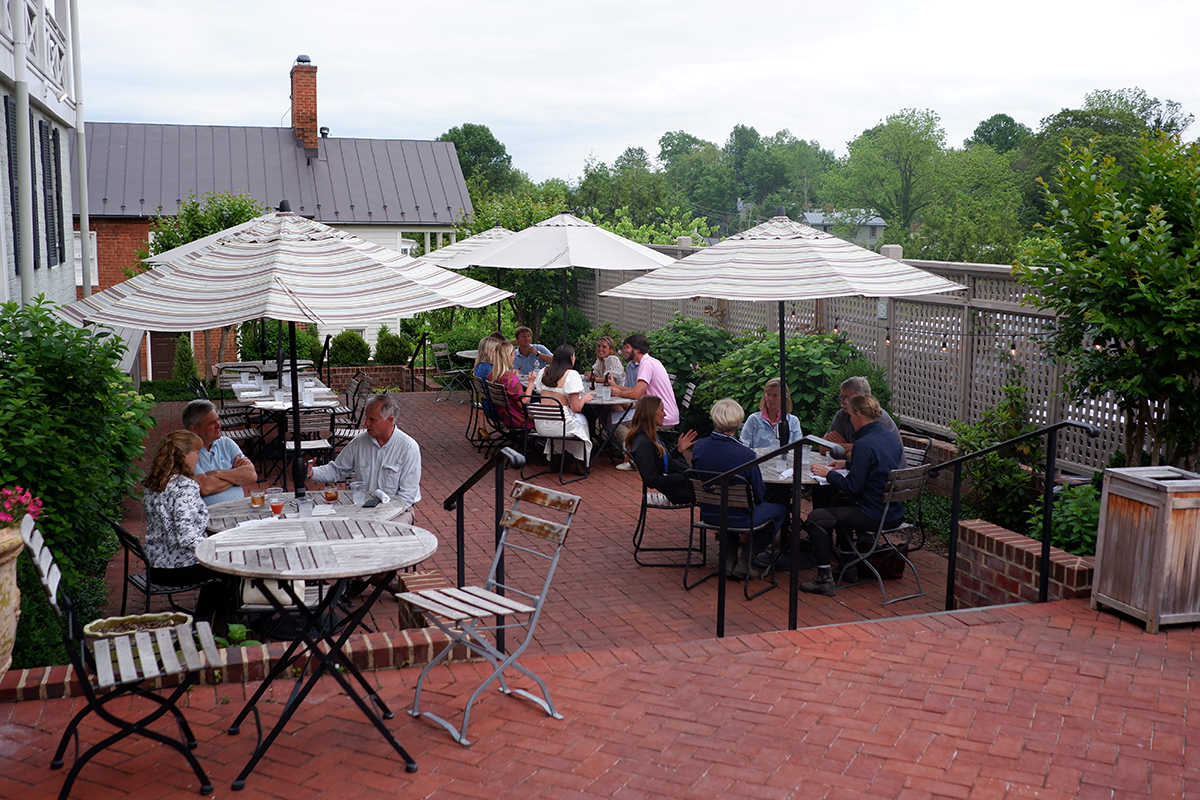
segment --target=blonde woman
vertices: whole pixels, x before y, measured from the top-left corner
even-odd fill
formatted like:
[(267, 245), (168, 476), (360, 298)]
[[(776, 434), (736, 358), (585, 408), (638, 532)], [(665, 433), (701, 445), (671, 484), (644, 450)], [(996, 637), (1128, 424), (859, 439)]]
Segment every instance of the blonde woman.
[(591, 370), (586, 377), (594, 383), (604, 384), (607, 376), (611, 375), (615, 385), (625, 386), (625, 369), (616, 353), (615, 342), (609, 336), (602, 336), (596, 343), (595, 350), (597, 358)]
[(526, 418), (524, 407), (521, 401), (523, 390), (518, 371), (513, 366), (514, 345), (510, 342), (499, 342), (495, 350), (493, 366), (489, 382), (500, 384), (504, 389), (508, 399), (507, 406), (498, 409), (500, 419), (510, 427), (528, 429), (533, 427), (532, 422)]
[[(771, 378), (764, 386), (760, 400), (759, 411), (746, 420), (741, 430), (740, 441), (749, 448), (768, 448), (775, 449), (785, 444), (789, 444), (800, 438), (802, 433), (798, 418), (791, 414), (792, 406), (790, 395), (785, 402), (781, 397), (780, 378)], [(778, 433), (780, 422), (785, 413), (788, 423), (789, 437), (787, 442), (780, 443)]]

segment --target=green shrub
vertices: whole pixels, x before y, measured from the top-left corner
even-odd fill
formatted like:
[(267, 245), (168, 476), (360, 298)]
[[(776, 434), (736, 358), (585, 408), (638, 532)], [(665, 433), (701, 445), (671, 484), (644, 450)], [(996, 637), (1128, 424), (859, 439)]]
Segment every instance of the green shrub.
[(884, 409), (890, 412), (892, 394), (886, 380), (886, 372), (884, 368), (861, 356), (857, 356), (829, 374), (816, 416), (818, 423), (812, 430), (818, 435), (826, 431), (834, 416), (840, 409), (840, 387), (842, 382), (851, 377), (860, 376), (867, 378), (873, 395)]
[[(94, 619), (105, 601), (105, 568), (116, 547), (116, 539), (100, 514), (120, 516), (119, 504), (139, 477), (133, 465), (142, 452), (142, 442), (153, 421), (150, 416), (151, 402), (136, 392), (118, 367), (125, 345), (104, 331), (77, 328), (56, 317), (42, 298), (25, 308), (11, 302), (3, 306), (0, 322), (0, 438), (0, 486), (25, 486), (45, 502), (38, 524), (63, 572), (63, 584), (84, 622)], [(32, 566), (23, 555), (18, 570), (23, 603), (14, 654), (14, 668), (65, 663), (58, 625), (46, 601)]]
[[(542, 344), (553, 352), (563, 341), (562, 312), (561, 306), (557, 306), (549, 311), (543, 319), (538, 340)], [(591, 324), (587, 317), (579, 309), (569, 306), (567, 310), (567, 342), (574, 343), (590, 330)]]
[[(948, 547), (950, 530), (951, 499), (927, 490), (922, 495), (920, 500), (926, 540), (935, 546)], [(959, 520), (978, 518), (976, 510), (966, 498), (962, 498), (960, 502)], [(905, 521), (913, 524), (917, 523), (917, 503), (910, 502), (905, 504)]]
[[(260, 341), (262, 329), (261, 319), (239, 325), (238, 340), (238, 350), (242, 361), (273, 360), (278, 356), (278, 347), (280, 322), (273, 320), (266, 320), (266, 350), (262, 350)], [(315, 362), (321, 353), (323, 345), (321, 338), (306, 324), (298, 323), (296, 332), (297, 346), (297, 358), (311, 360)], [(285, 321), (282, 326), (284, 357), (290, 358), (288, 325)]]
[(593, 327), (578, 337), (575, 343), (577, 358), (577, 366), (582, 365), (581, 372), (585, 371), (591, 367), (595, 360), (595, 345), (603, 335), (611, 338), (615, 345), (615, 353), (619, 355), (621, 344), (623, 337), (619, 330), (610, 322), (606, 322), (598, 327)]
[(374, 363), (385, 365), (401, 365), (407, 363), (412, 354), (414, 347), (411, 341), (405, 336), (394, 334), (385, 326), (381, 326), (378, 335)]
[[(830, 374), (839, 369), (858, 354), (853, 345), (845, 339), (830, 335), (792, 337), (786, 343), (787, 374), (788, 388), (793, 400), (793, 412), (798, 418), (804, 430), (824, 432), (826, 420), (817, 419)], [(757, 410), (763, 385), (771, 378), (779, 376), (778, 341), (764, 339), (751, 342), (730, 352), (717, 363), (701, 367), (695, 374), (697, 389), (694, 405), (707, 413), (715, 401), (723, 397), (732, 397), (748, 411)]]
[(648, 334), (651, 354), (663, 363), (667, 371), (676, 375), (677, 395), (681, 395), (686, 384), (693, 381), (696, 368), (700, 366), (714, 364), (721, 360), (733, 347), (734, 339), (731, 334), (702, 320), (682, 316), (678, 311), (665, 326)]
[(190, 378), (197, 377), (197, 364), (190, 337), (185, 333), (177, 336), (174, 358), (174, 378), (184, 382)]
[[(1100, 492), (1088, 483), (1064, 488), (1056, 492), (1052, 508), (1051, 525), (1051, 545), (1078, 556), (1094, 556), (1100, 513)], [(1043, 508), (1040, 502), (1028, 506), (1027, 535), (1041, 542), (1043, 521)]]
[(347, 330), (336, 335), (332, 340), (329, 351), (329, 362), (333, 367), (354, 366), (362, 366), (367, 364), (370, 358), (370, 347), (363, 337), (357, 331)]

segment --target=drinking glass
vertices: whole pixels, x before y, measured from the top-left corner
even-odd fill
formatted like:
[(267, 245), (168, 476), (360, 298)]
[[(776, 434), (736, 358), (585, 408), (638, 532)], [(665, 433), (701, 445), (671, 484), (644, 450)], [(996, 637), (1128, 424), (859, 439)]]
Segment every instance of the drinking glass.
[(327, 483), (324, 488), (324, 498), (329, 503), (336, 503), (339, 498), (339, 490), (336, 483)]
[(262, 507), (265, 502), (265, 494), (263, 490), (259, 489), (255, 489), (251, 491), (250, 498), (252, 508), (253, 507)]
[(355, 481), (350, 483), (352, 499), (354, 505), (359, 506), (366, 502), (367, 495), (366, 488), (366, 483), (361, 481)]
[(285, 501), (282, 493), (282, 489), (278, 487), (272, 487), (265, 490), (266, 497), (270, 505), (271, 510), (273, 514), (278, 515), (282, 514)]
[(308, 496), (297, 499), (298, 514), (300, 518), (312, 517), (314, 503), (313, 498)]

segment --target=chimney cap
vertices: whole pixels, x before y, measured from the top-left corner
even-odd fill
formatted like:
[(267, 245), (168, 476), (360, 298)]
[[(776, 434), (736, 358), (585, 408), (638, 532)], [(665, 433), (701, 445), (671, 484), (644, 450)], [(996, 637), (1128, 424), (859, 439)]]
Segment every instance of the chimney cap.
[(312, 62), (309, 56), (305, 54), (301, 54), (296, 57), (296, 63), (301, 64), (308, 64)]
[(319, 129), (319, 134), (322, 138), (326, 138), (329, 136), (330, 130), (328, 126), (321, 126)]

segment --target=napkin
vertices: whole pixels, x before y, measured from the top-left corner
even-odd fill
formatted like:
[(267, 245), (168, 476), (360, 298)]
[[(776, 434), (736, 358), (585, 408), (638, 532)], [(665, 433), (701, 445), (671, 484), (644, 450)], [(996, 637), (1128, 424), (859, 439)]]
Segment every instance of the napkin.
[(316, 505), (313, 510), (313, 516), (331, 516), (337, 514), (337, 508), (332, 505)]
[(378, 489), (372, 494), (379, 499), (381, 503), (385, 504), (389, 503), (391, 499), (389, 495), (385, 493), (382, 489)]
[(789, 468), (782, 471), (779, 476), (781, 480), (787, 480), (792, 478), (794, 473), (792, 468)]

